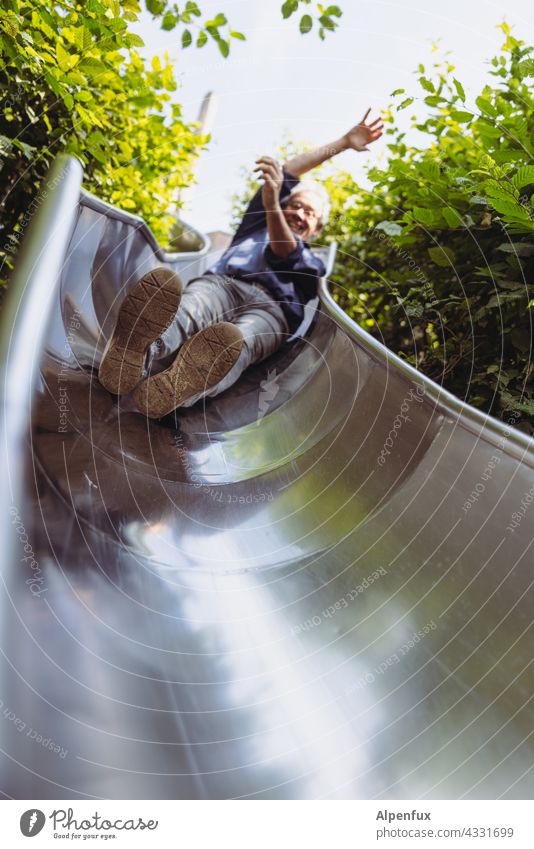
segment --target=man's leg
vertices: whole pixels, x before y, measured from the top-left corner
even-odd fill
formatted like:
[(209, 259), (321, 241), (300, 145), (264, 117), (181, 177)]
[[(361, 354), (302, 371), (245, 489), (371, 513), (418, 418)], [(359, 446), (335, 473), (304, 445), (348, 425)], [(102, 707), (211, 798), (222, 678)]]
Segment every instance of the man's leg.
[[(177, 407), (190, 406), (204, 396), (218, 394), (233, 384), (248, 366), (265, 358), (275, 351), (289, 335), (289, 329), (281, 307), (264, 290), (246, 282), (223, 278), (225, 285), (216, 290), (215, 306), (198, 303), (210, 293), (198, 285), (204, 280), (197, 280), (190, 284), (191, 296), (185, 304), (185, 312), (180, 309), (171, 332), (179, 334), (171, 340), (178, 343), (190, 327), (206, 322), (206, 326), (182, 344), (171, 366), (143, 383), (134, 394), (134, 401), (140, 410), (151, 417), (158, 418)], [(222, 318), (232, 319), (232, 325), (227, 321), (210, 323), (217, 311)], [(161, 341), (166, 345), (170, 344), (170, 333), (165, 333)], [(200, 316), (195, 310), (200, 306)], [(184, 293), (182, 306), (186, 297)]]
[(184, 290), (179, 308), (172, 323), (164, 333), (150, 346), (147, 366), (150, 371), (155, 366), (157, 371), (171, 364), (180, 346), (201, 330), (210, 325), (225, 321), (231, 322), (247, 296), (250, 286), (225, 275), (208, 275), (194, 279)]
[[(289, 328), (282, 309), (278, 303), (272, 299), (261, 290), (251, 285), (253, 292), (260, 292), (259, 296), (251, 293), (249, 297), (238, 310), (233, 322), (242, 332), (244, 343), (238, 360), (228, 374), (210, 390), (205, 393), (205, 397), (213, 397), (224, 391), (236, 382), (244, 371), (253, 364), (261, 362), (276, 351), (290, 335)], [(190, 406), (202, 397), (201, 393), (195, 398), (185, 403), (181, 406)]]

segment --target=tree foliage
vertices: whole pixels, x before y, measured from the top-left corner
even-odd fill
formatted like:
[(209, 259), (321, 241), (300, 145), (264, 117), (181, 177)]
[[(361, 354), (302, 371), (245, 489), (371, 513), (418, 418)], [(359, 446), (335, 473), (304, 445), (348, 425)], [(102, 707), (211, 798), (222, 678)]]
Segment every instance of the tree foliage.
[[(179, 5), (169, 0), (146, 0), (147, 10), (160, 20), (162, 29), (171, 30), (177, 27), (181, 30), (180, 36), (182, 47), (186, 48), (193, 44), (200, 48), (205, 46), (210, 40), (214, 41), (223, 56), (228, 56), (232, 39), (245, 40), (245, 35), (233, 29), (224, 12), (220, 12), (207, 20), (203, 20), (203, 13), (198, 4), (189, 0), (184, 4)], [(307, 34), (313, 30), (317, 32), (322, 41), (328, 32), (333, 32), (337, 27), (343, 10), (337, 5), (323, 6), (317, 2), (313, 6), (310, 0), (285, 0), (281, 7), (282, 18), (287, 19), (299, 13), (299, 29), (302, 34)]]
[(176, 86), (171, 63), (156, 57), (147, 65), (137, 50), (143, 39), (129, 31), (129, 23), (137, 19), (140, 5), (134, 0), (88, 0), (82, 4), (68, 0), (59, 0), (46, 8), (37, 0), (6, 0), (0, 12), (0, 49), (2, 65), (0, 74), (3, 102), (0, 130), (2, 260), (9, 259), (22, 234), (23, 214), (37, 194), (40, 182), (55, 154), (64, 151), (78, 157), (85, 168), (85, 185), (103, 198), (143, 215), (161, 237), (170, 223), (165, 214), (178, 189), (189, 182), (193, 156), (202, 140), (195, 136), (195, 128), (182, 121), (180, 106), (171, 98)]
[[(428, 72), (421, 64), (418, 68), (419, 97), (401, 90), (393, 91), (393, 104), (385, 113), (389, 152), (385, 166), (367, 168), (368, 188), (361, 187), (350, 174), (330, 169), (319, 173), (331, 194), (334, 210), (319, 241), (338, 240), (338, 258), (332, 280), (335, 297), (348, 314), (393, 351), (467, 402), (502, 418), (515, 409), (522, 417), (519, 427), (534, 433), (534, 402), (532, 342), (532, 307), (534, 303), (534, 100), (530, 76), (534, 75), (533, 50), (514, 38), (506, 24), (501, 25), (506, 38), (500, 54), (491, 61), (490, 81), (472, 104), (447, 59), (438, 62)], [(397, 114), (412, 105), (418, 114), (412, 117), (415, 141), (407, 144), (406, 135), (398, 126)], [(233, 202), (236, 215), (243, 208), (239, 202)]]

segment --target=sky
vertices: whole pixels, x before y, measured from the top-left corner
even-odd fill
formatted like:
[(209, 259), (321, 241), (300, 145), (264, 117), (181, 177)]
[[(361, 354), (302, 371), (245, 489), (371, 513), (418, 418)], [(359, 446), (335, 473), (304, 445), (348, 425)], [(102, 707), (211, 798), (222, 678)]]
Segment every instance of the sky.
[[(256, 158), (262, 154), (276, 155), (278, 145), (288, 136), (298, 142), (329, 143), (359, 121), (369, 106), (377, 113), (391, 102), (390, 93), (398, 87), (419, 95), (416, 70), (419, 62), (429, 67), (438, 55), (431, 52), (432, 41), (440, 40), (440, 48), (451, 52), (449, 58), (472, 104), (487, 78), (489, 62), (505, 38), (496, 25), (506, 19), (518, 39), (534, 44), (534, 3), (530, 0), (507, 0), (506, 4), (476, 0), (335, 0), (343, 10), (340, 27), (322, 42), (314, 31), (303, 36), (298, 31), (298, 14), (284, 21), (279, 10), (283, 0), (220, 0), (199, 3), (205, 15), (224, 11), (233, 29), (246, 33), (247, 41), (233, 41), (229, 58), (223, 60), (215, 45), (182, 50), (176, 32), (163, 32), (146, 11), (136, 28), (145, 41), (145, 56), (167, 52), (176, 63), (176, 73), (181, 87), (176, 94), (187, 120), (195, 120), (205, 92), (215, 91), (216, 109), (210, 144), (201, 155), (196, 169), (197, 185), (189, 195), (183, 218), (204, 231), (230, 228), (230, 195), (244, 186), (241, 168), (252, 170)], [(367, 153), (345, 152), (337, 157), (339, 165), (364, 182), (364, 163), (370, 159), (377, 163), (386, 156), (385, 136)], [(402, 116), (408, 122), (410, 108)]]

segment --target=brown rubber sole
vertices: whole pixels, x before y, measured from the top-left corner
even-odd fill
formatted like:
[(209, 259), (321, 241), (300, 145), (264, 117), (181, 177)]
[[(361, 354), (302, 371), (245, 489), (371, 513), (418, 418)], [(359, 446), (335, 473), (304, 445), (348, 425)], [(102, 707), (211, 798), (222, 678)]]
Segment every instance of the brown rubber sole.
[(147, 348), (171, 325), (179, 306), (183, 287), (179, 276), (169, 268), (159, 267), (143, 276), (130, 290), (121, 304), (115, 328), (104, 352), (98, 375), (100, 383), (112, 394), (126, 394), (132, 391), (141, 379)]
[(239, 328), (229, 322), (221, 322), (209, 326), (198, 332), (181, 346), (175, 360), (169, 368), (141, 383), (133, 394), (134, 403), (139, 410), (150, 418), (159, 418), (171, 412), (198, 393), (206, 392), (226, 376), (238, 359), (243, 346), (243, 336)]

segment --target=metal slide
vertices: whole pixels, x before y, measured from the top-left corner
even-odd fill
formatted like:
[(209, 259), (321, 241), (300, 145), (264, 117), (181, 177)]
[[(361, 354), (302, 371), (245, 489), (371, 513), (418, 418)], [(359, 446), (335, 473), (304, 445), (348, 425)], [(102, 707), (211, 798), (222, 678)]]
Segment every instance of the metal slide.
[(208, 246), (198, 255), (164, 255), (144, 223), (81, 192), (81, 167), (64, 156), (53, 167), (20, 259), (2, 328), (2, 546), (0, 691), (1, 789), (4, 796), (24, 799), (161, 798), (533, 798), (534, 783), (533, 555), (534, 443), (522, 433), (461, 403), (390, 353), (343, 314), (322, 284), (317, 317), (304, 335), (249, 372), (224, 395), (160, 422), (147, 422), (126, 399), (113, 399), (97, 384), (96, 369), (125, 287), (163, 261), (178, 269), (186, 280), (200, 272), (208, 260)]

